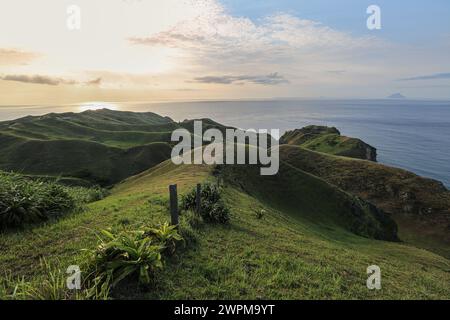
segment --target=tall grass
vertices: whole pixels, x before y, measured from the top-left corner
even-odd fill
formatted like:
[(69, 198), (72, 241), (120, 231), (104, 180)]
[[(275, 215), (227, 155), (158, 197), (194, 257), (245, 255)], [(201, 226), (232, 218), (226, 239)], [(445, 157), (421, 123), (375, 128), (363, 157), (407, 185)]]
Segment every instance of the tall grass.
[(60, 216), (76, 209), (86, 203), (98, 200), (106, 195), (101, 189), (95, 188), (89, 189), (78, 187), (71, 187), (63, 186), (55, 182), (46, 182), (27, 178), (17, 174), (0, 172), (0, 231), (8, 229), (21, 227), (30, 224), (49, 220)]
[(15, 278), (9, 274), (3, 274), (0, 278), (0, 300), (85, 300), (90, 299), (101, 300), (105, 300), (109, 299), (109, 290), (97, 291), (88, 290), (84, 288), (80, 290), (70, 290), (67, 286), (67, 275), (65, 269), (59, 261), (51, 263), (44, 259), (40, 259), (40, 266), (44, 272), (42, 276), (31, 281), (26, 280), (24, 277), (19, 278)]

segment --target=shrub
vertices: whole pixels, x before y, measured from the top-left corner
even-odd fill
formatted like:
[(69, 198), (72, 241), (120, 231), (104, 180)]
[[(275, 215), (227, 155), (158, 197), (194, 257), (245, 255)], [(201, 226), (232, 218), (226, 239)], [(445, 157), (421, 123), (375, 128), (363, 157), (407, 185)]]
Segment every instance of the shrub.
[(181, 241), (183, 240), (176, 228), (176, 226), (171, 226), (166, 222), (157, 228), (150, 228), (145, 232), (145, 236), (151, 237), (159, 242), (162, 247), (170, 253), (173, 254), (175, 250), (177, 242)]
[(86, 287), (90, 288), (90, 294), (93, 296), (99, 292), (108, 291), (113, 288), (125, 279), (136, 276), (139, 283), (145, 285), (149, 284), (156, 271), (163, 268), (162, 254), (166, 249), (170, 248), (171, 252), (175, 250), (176, 242), (182, 240), (176, 229), (166, 223), (157, 228), (147, 228), (147, 230), (135, 231), (123, 231), (117, 233), (105, 230), (102, 231), (103, 238), (100, 238), (100, 242), (96, 249), (90, 251), (91, 256), (88, 262), (88, 275), (85, 281)]
[(77, 202), (82, 203), (89, 203), (101, 200), (107, 196), (109, 195), (109, 191), (106, 189), (97, 186), (88, 188), (82, 187), (66, 187), (66, 189), (73, 197)]
[(256, 218), (259, 220), (263, 219), (263, 218), (265, 215), (266, 211), (263, 209), (256, 209), (254, 210)]
[(113, 287), (117, 285), (122, 280), (132, 275), (138, 275), (139, 282), (147, 285), (150, 281), (150, 273), (156, 270), (162, 268), (161, 252), (163, 248), (160, 244), (152, 245), (152, 239), (143, 236), (143, 232), (123, 232), (119, 234), (115, 234), (104, 229), (102, 232), (104, 238), (100, 239), (100, 243), (96, 249), (92, 251), (92, 259), (89, 264), (91, 268), (87, 280), (95, 284), (95, 287), (106, 285)]
[(97, 188), (67, 187), (54, 182), (46, 182), (38, 180), (33, 180), (16, 174), (4, 173), (0, 172), (0, 230), (20, 227), (27, 224), (39, 222), (54, 218), (73, 210), (85, 203), (94, 201), (106, 195), (104, 190)]
[(14, 228), (29, 223), (33, 223), (46, 220), (52, 217), (55, 217), (75, 208), (76, 204), (72, 196), (67, 192), (66, 188), (55, 183), (47, 183), (29, 180), (18, 175), (0, 173), (0, 229)]
[[(200, 214), (205, 221), (216, 223), (220, 223), (224, 224), (229, 222), (229, 210), (226, 206), (221, 198), (220, 189), (214, 185), (208, 184), (203, 184), (201, 190), (201, 203)], [(187, 194), (182, 197), (181, 208), (185, 210), (196, 210), (196, 188)]]

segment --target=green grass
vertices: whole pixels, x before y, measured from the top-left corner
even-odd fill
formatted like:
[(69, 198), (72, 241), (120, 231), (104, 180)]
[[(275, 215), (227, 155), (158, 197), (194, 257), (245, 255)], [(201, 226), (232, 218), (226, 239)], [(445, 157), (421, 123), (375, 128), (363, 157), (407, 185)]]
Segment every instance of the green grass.
[(260, 176), (258, 168), (254, 166), (244, 166), (240, 165), (223, 167), (223, 174), (226, 180), (253, 196), (280, 210), (308, 220), (317, 225), (325, 225), (330, 228), (344, 228), (362, 236), (379, 239), (397, 241), (397, 228), (395, 224), (387, 215), (359, 199), (314, 176), (296, 168), (285, 162), (280, 162), (279, 174), (272, 176)]
[(16, 174), (0, 172), (0, 232), (8, 230), (27, 227), (28, 225), (38, 223), (45, 221), (51, 221), (63, 215), (80, 209), (84, 204), (98, 200), (102, 198), (106, 195), (106, 191), (99, 188), (67, 187), (60, 184), (55, 181), (45, 181), (37, 179), (32, 179)]
[[(117, 298), (172, 299), (176, 298), (193, 299), (257, 299), (261, 298), (288, 299), (448, 299), (450, 295), (450, 261), (440, 256), (405, 244), (373, 240), (357, 236), (337, 224), (313, 221), (307, 213), (315, 208), (302, 208), (302, 215), (280, 210), (275, 198), (269, 201), (257, 194), (248, 194), (232, 184), (227, 184), (222, 194), (225, 203), (230, 207), (231, 219), (229, 225), (204, 225), (199, 229), (197, 241), (184, 250), (169, 259), (150, 289), (139, 289), (133, 282), (112, 293)], [(168, 184), (178, 183), (180, 194), (187, 194), (196, 183), (207, 181), (215, 182), (208, 166), (175, 166), (166, 161), (156, 167), (129, 179), (115, 187), (111, 196), (89, 205), (85, 212), (66, 217), (55, 223), (18, 233), (0, 235), (0, 245), (2, 252), (0, 259), (0, 270), (7, 271), (12, 278), (24, 276), (26, 280), (37, 285), (46, 277), (45, 269), (39, 264), (42, 257), (63, 267), (82, 262), (85, 257), (82, 248), (95, 248), (97, 231), (110, 227), (119, 227), (125, 223), (129, 229), (144, 224), (153, 224), (169, 220), (168, 207)], [(372, 264), (380, 265), (382, 272), (382, 291), (371, 291), (366, 288), (366, 268)], [(267, 212), (259, 220), (255, 213), (255, 209), (263, 209)], [(325, 210), (326, 206), (317, 209)]]
[[(99, 184), (104, 186), (111, 185), (147, 169), (170, 158), (170, 153), (172, 145), (171, 134), (174, 129), (183, 128), (193, 131), (193, 120), (188, 120), (178, 124), (171, 119), (151, 113), (122, 112), (103, 109), (102, 110), (73, 113), (51, 114), (35, 117), (27, 117), (11, 121), (0, 122), (0, 170), (20, 172), (24, 174), (42, 176), (59, 176), (69, 179), (79, 180), (77, 184)], [(225, 127), (209, 119), (204, 119), (204, 130), (211, 128), (219, 128), (224, 131)]]
[(325, 154), (308, 150), (299, 146), (281, 145), (280, 150), (281, 160), (296, 168), (321, 178), (331, 184), (360, 197), (372, 203), (389, 214), (398, 223), (400, 239), (404, 240), (426, 249), (436, 252), (450, 258), (450, 235), (448, 231), (450, 226), (450, 193), (441, 183), (431, 179), (423, 178), (407, 171), (368, 161), (335, 156)]
[(8, 142), (13, 138), (0, 134), (0, 143), (3, 151), (0, 155), (0, 169), (34, 175), (60, 176), (85, 180), (94, 184), (109, 185), (120, 181), (125, 178), (143, 171), (169, 158), (171, 151), (170, 145), (163, 142), (158, 142), (127, 149), (123, 149), (85, 140), (23, 140)]
[(320, 152), (331, 154), (351, 157), (353, 158), (366, 159), (366, 150), (361, 140), (354, 138), (345, 137), (335, 134), (328, 134), (316, 138), (303, 144), (302, 146), (308, 149)]
[[(0, 233), (0, 298), (10, 298), (16, 284), (27, 293), (13, 298), (38, 298), (71, 299), (84, 298), (83, 293), (68, 293), (64, 288), (65, 269), (74, 263), (83, 266), (87, 258), (85, 249), (96, 249), (100, 230), (111, 228), (115, 230), (138, 230), (144, 225), (157, 225), (170, 220), (168, 204), (168, 185), (177, 183), (179, 195), (187, 195), (197, 183), (215, 183), (218, 173), (224, 183), (220, 196), (229, 212), (230, 219), (227, 225), (201, 223), (194, 229), (185, 226), (189, 211), (181, 218), (183, 235), (188, 240), (188, 246), (167, 259), (165, 267), (156, 273), (150, 287), (144, 288), (131, 281), (114, 289), (112, 294), (114, 298), (165, 299), (444, 299), (450, 299), (450, 243), (448, 237), (450, 194), (441, 184), (399, 169), (387, 167), (376, 163), (327, 154), (348, 152), (355, 149), (354, 140), (344, 140), (336, 129), (328, 128), (325, 135), (321, 127), (311, 127), (312, 134), (299, 130), (289, 133), (290, 145), (281, 145), (280, 173), (275, 176), (261, 177), (257, 166), (228, 166), (214, 169), (207, 166), (175, 166), (169, 160), (171, 147), (167, 140), (169, 131), (182, 127), (192, 131), (193, 121), (178, 123), (151, 113), (114, 112), (109, 109), (79, 113), (53, 114), (0, 123), (0, 169), (13, 170), (54, 183), (60, 176), (68, 185), (116, 184), (108, 197), (85, 206), (83, 210), (12, 232)], [(382, 291), (371, 291), (366, 288), (367, 267), (375, 264), (382, 268)], [(80, 202), (86, 202), (84, 188), (70, 188)], [(396, 227), (391, 218), (398, 222), (401, 242), (380, 241), (396, 239)], [(205, 118), (206, 128), (226, 128)], [(298, 146), (304, 144), (318, 152)]]
[(281, 138), (280, 141), (282, 144), (297, 145), (311, 150), (329, 154), (343, 156), (360, 159), (365, 159), (373, 161), (376, 161), (376, 149), (359, 139), (343, 136), (341, 136), (340, 132), (335, 128), (320, 126), (308, 126), (301, 129), (286, 132)]

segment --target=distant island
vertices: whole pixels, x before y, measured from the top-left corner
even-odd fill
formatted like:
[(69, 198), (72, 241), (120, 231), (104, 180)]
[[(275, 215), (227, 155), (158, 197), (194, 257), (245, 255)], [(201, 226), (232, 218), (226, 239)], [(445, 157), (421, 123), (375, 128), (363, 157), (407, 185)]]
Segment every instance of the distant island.
[(400, 93), (395, 93), (387, 97), (387, 99), (406, 99), (406, 97)]

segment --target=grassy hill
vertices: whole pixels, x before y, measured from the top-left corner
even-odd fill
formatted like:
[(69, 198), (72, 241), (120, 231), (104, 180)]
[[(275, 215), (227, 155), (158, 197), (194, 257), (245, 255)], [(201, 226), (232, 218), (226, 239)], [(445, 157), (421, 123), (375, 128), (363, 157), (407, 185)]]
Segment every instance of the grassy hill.
[(397, 223), (399, 227), (399, 237), (403, 240), (450, 257), (450, 191), (444, 187), (442, 183), (434, 180), (421, 177), (404, 170), (387, 166), (369, 161), (358, 160), (345, 157), (339, 157), (312, 151), (297, 146), (281, 145), (280, 150), (281, 160), (299, 169), (321, 178), (330, 183), (350, 193), (358, 196), (372, 203), (389, 214)]
[[(197, 241), (188, 249), (181, 251), (167, 261), (165, 268), (158, 273), (150, 289), (138, 288), (132, 281), (114, 292), (115, 298), (166, 299), (261, 299), (265, 298), (280, 299), (444, 299), (450, 296), (450, 267), (448, 259), (406, 244), (375, 240), (355, 235), (333, 218), (333, 197), (339, 196), (325, 183), (301, 184), (304, 192), (309, 196), (316, 192), (330, 195), (330, 200), (313, 201), (314, 205), (309, 205), (306, 199), (299, 202), (297, 211), (284, 212), (279, 203), (285, 199), (284, 190), (272, 189), (272, 199), (266, 199), (267, 193), (257, 192), (257, 186), (246, 192), (235, 183), (225, 182), (223, 193), (224, 199), (231, 210), (231, 220), (229, 225), (204, 225), (198, 231)], [(63, 272), (68, 265), (81, 263), (84, 253), (79, 249), (95, 247), (97, 230), (112, 227), (119, 228), (125, 226), (132, 228), (143, 223), (155, 223), (169, 219), (167, 205), (168, 197), (167, 186), (172, 183), (178, 184), (180, 194), (186, 194), (198, 181), (216, 181), (209, 166), (175, 166), (169, 162), (164, 162), (154, 168), (128, 179), (114, 188), (110, 197), (89, 205), (83, 213), (65, 217), (56, 223), (45, 225), (18, 233), (0, 235), (0, 246), (2, 250), (0, 257), (0, 268), (9, 272), (9, 278), (20, 276), (35, 284), (48, 280), (48, 275), (39, 262), (44, 257), (49, 263), (59, 266)], [(382, 291), (371, 291), (366, 288), (366, 268), (372, 264), (380, 265), (382, 272)], [(255, 216), (255, 210), (266, 210), (262, 218)], [(325, 218), (328, 212), (332, 218)], [(308, 186), (315, 188), (308, 191)]]
[(340, 131), (333, 127), (317, 126), (312, 125), (300, 129), (296, 129), (291, 131), (287, 131), (280, 139), (280, 144), (285, 144), (301, 146), (308, 149), (320, 152), (360, 159), (375, 161), (377, 156), (376, 149), (359, 139), (341, 136)]
[(99, 185), (109, 185), (117, 182), (131, 175), (138, 173), (163, 161), (170, 157), (171, 148), (169, 144), (161, 142), (152, 143), (147, 145), (133, 147), (126, 149), (108, 146), (100, 143), (83, 140), (42, 140), (18, 138), (0, 134), (0, 147), (3, 151), (0, 157), (0, 166), (4, 170), (36, 175), (48, 175), (69, 177), (82, 179)]
[[(26, 287), (28, 294), (17, 298), (39, 298), (44, 286), (44, 297), (65, 298), (65, 270), (70, 265), (82, 265), (86, 258), (85, 249), (96, 248), (99, 230), (110, 228), (114, 230), (137, 230), (144, 224), (154, 225), (170, 220), (168, 205), (168, 185), (177, 183), (180, 195), (188, 194), (197, 183), (222, 181), (222, 198), (230, 210), (230, 224), (202, 224), (192, 232), (195, 240), (168, 258), (163, 269), (156, 272), (150, 287), (139, 287), (132, 278), (112, 292), (114, 298), (163, 299), (442, 299), (450, 298), (450, 243), (448, 239), (450, 192), (439, 182), (370, 161), (335, 155), (339, 148), (347, 148), (349, 144), (335, 144), (331, 150), (323, 144), (314, 151), (310, 144), (326, 141), (332, 136), (343, 138), (333, 128), (313, 127), (287, 134), (280, 148), (280, 170), (276, 176), (261, 176), (258, 165), (195, 166), (187, 165), (175, 166), (169, 159), (171, 147), (166, 135), (175, 128), (193, 129), (193, 119), (177, 123), (149, 112), (139, 114), (100, 110), (80, 113), (52, 114), (40, 117), (31, 117), (0, 123), (0, 169), (22, 172), (29, 176), (52, 180), (61, 175), (65, 183), (83, 184), (88, 182), (114, 186), (109, 197), (83, 206), (83, 210), (69, 212), (54, 220), (0, 233), (0, 300)], [(382, 291), (371, 291), (366, 288), (367, 268), (371, 265), (380, 265), (382, 273)], [(204, 129), (225, 127), (209, 119), (204, 119)]]
[[(0, 123), (0, 170), (13, 171), (33, 175), (60, 176), (84, 180), (86, 182), (105, 186), (114, 184), (128, 177), (143, 171), (170, 158), (171, 144), (171, 134), (174, 129), (183, 128), (193, 131), (193, 119), (178, 123), (169, 118), (150, 113), (119, 112), (106, 109), (76, 113), (48, 114), (43, 116), (33, 117), (28, 117)], [(225, 127), (209, 119), (203, 119), (204, 130), (213, 127), (224, 130)]]
[(330, 230), (342, 228), (359, 235), (366, 237), (391, 241), (398, 241), (397, 234), (397, 226), (385, 213), (363, 200), (353, 196), (318, 178), (294, 167), (285, 162), (281, 162), (278, 174), (273, 176), (260, 176), (259, 166), (249, 165), (222, 166), (221, 173), (225, 179), (232, 185), (272, 207), (300, 218), (319, 226), (325, 226)]

